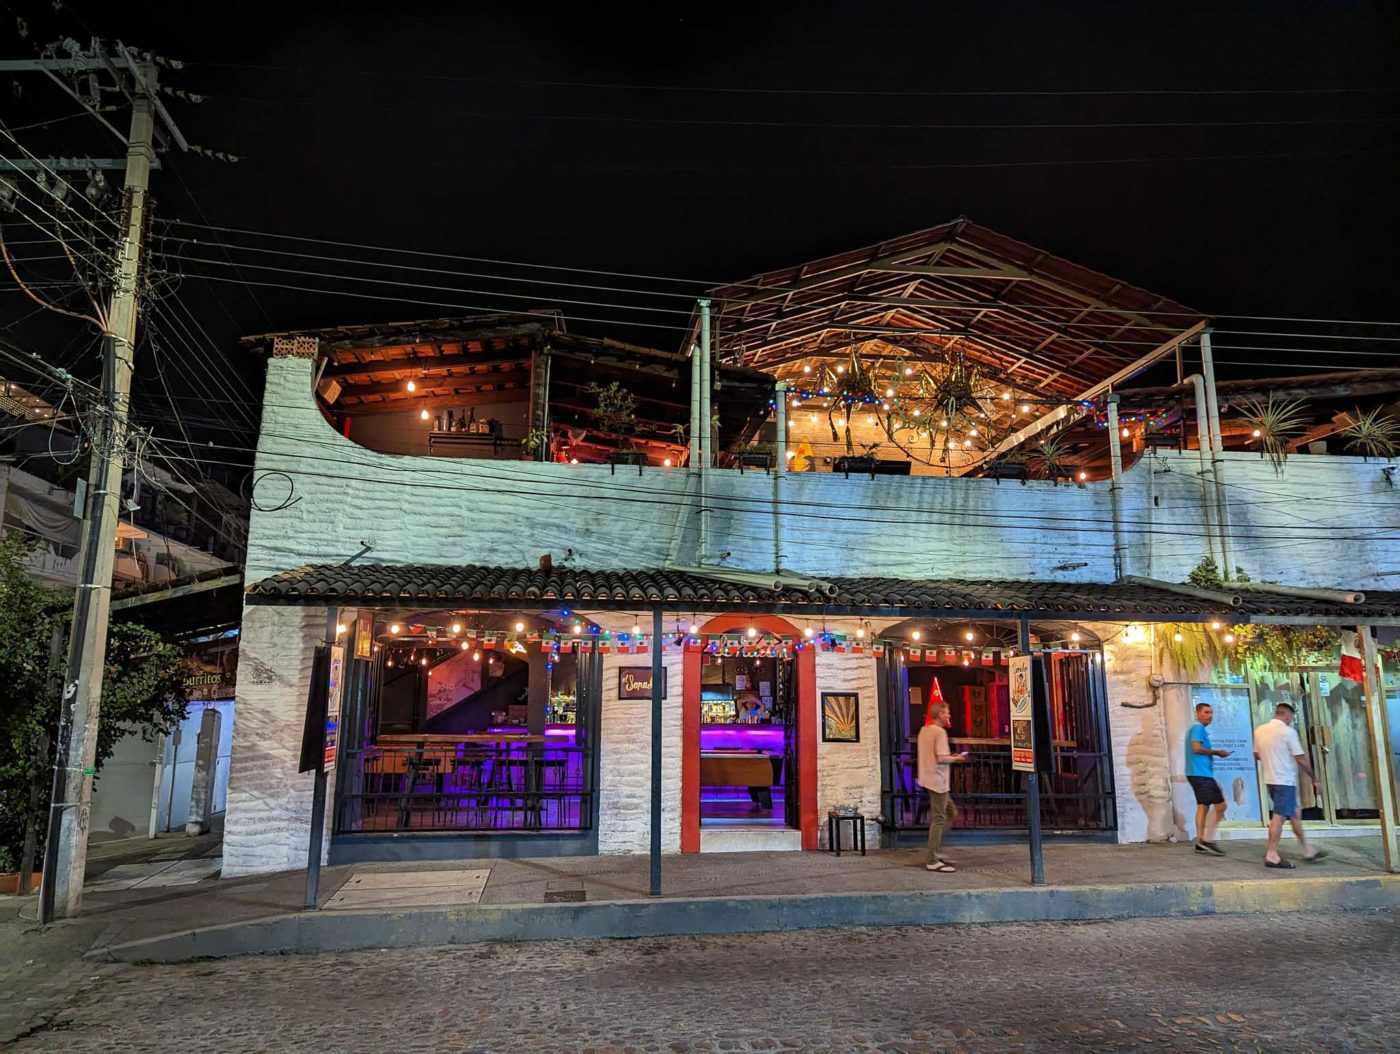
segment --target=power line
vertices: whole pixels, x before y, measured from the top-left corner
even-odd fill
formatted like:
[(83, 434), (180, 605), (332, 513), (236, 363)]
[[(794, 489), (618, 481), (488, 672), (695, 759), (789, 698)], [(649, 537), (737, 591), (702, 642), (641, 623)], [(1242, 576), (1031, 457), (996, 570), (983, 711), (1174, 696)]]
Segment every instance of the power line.
[[(482, 257), (330, 239), (233, 227), (202, 224), (174, 218), (156, 220), (165, 224), (275, 240), (307, 243), (401, 255), (600, 276), (690, 285), (701, 296), (706, 289), (748, 288), (775, 297), (808, 290), (783, 285), (765, 285), (753, 280), (729, 281), (686, 278)], [(1232, 319), (1256, 322), (1281, 322), (1305, 324), (1400, 327), (1400, 321), (1338, 319), (1165, 310), (1146, 312), (1155, 317)], [(1085, 310), (1084, 305), (1020, 304), (1004, 301), (966, 300), (962, 301), (929, 301), (928, 307), (983, 309), (1010, 311), (1020, 309), (1077, 313)], [(1093, 313), (1142, 314), (1141, 310), (1096, 306)]]
[[(1379, 86), (1359, 87), (1209, 88), (1073, 89), (955, 89), (813, 88), (713, 85), (669, 85), (665, 84), (473, 77), (396, 71), (395, 76), (431, 81), (571, 88), (717, 94), (912, 97), (1078, 97), (1179, 96), (1349, 95), (1400, 93), (1400, 87)], [(264, 70), (318, 76), (346, 76), (378, 79), (382, 74), (363, 70), (288, 66), (270, 64), (198, 61), (189, 64), (196, 67)]]

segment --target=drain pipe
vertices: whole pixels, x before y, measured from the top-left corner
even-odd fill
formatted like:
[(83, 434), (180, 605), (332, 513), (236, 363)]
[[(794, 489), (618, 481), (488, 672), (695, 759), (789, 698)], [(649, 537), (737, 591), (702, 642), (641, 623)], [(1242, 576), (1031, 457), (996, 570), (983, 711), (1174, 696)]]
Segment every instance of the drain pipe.
[(1115, 580), (1121, 579), (1126, 569), (1126, 545), (1123, 532), (1122, 517), (1122, 461), (1118, 410), (1120, 398), (1117, 392), (1107, 395), (1107, 407), (1111, 477), (1110, 491), (1113, 538), (1113, 559)]
[(691, 364), (690, 412), (688, 467), (692, 473), (698, 473), (700, 458), (700, 413), (701, 363), (698, 345), (693, 343), (690, 350)]
[(1365, 603), (1365, 594), (1360, 591), (1290, 586), (1250, 581), (1252, 582), (1230, 582), (1230, 589), (1319, 600), (1338, 603), (1355, 605)]
[(698, 302), (700, 313), (700, 376), (699, 433), (700, 437), (699, 482), (699, 536), (697, 550), (697, 563), (704, 565), (708, 558), (709, 510), (708, 475), (712, 465), (711, 434), (711, 363), (710, 300), (701, 298)]
[(1218, 533), (1216, 529), (1214, 473), (1212, 462), (1209, 423), (1204, 379), (1200, 373), (1191, 375), (1185, 379), (1192, 384), (1196, 417), (1198, 443), (1199, 479), (1201, 488), (1202, 506), (1208, 551), (1213, 559), (1218, 555)]
[(787, 449), (786, 432), (787, 383), (779, 380), (775, 386), (775, 425), (776, 429), (773, 492), (773, 568), (776, 574), (782, 572), (782, 513), (785, 496), (786, 464)]
[(1230, 524), (1222, 455), (1223, 445), (1210, 336), (1211, 331), (1208, 327), (1199, 336), (1212, 446), (1213, 481), (1216, 494), (1217, 518), (1220, 548), (1223, 560), (1221, 568), (1222, 578), (1227, 582), (1234, 576), (1234, 565), (1230, 535)]
[[(1129, 584), (1143, 586), (1238, 608), (1242, 602), (1241, 597), (1236, 594), (1204, 589), (1188, 585), (1135, 575), (1124, 575), (1120, 581)], [(1233, 589), (1234, 583), (1227, 584)]]

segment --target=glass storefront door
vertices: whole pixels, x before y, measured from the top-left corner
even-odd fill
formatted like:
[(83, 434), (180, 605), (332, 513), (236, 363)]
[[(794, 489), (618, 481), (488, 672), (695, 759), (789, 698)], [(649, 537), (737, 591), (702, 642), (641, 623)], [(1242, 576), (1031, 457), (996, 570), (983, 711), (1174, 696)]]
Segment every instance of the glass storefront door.
[(1315, 722), (1310, 730), (1319, 747), (1322, 765), (1320, 780), (1325, 788), (1324, 798), (1328, 819), (1334, 822), (1379, 819), (1375, 766), (1371, 749), (1363, 686), (1358, 682), (1340, 677), (1335, 670), (1312, 670), (1307, 673), (1311, 698), (1318, 700), (1311, 719)]

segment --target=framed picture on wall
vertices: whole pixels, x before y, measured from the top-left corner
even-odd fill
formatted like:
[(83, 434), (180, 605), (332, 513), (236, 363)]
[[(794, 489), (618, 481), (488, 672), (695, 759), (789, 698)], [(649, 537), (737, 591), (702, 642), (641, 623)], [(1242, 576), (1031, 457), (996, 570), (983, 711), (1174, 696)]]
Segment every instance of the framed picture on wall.
[(821, 724), (822, 738), (823, 742), (856, 743), (860, 742), (859, 699), (858, 693), (822, 692), (821, 697)]

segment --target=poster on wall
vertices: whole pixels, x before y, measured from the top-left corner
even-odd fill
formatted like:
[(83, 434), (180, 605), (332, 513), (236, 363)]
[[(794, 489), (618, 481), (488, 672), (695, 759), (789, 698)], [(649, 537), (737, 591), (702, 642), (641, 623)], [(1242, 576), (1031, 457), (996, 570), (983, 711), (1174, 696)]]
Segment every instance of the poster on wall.
[(1019, 655), (1008, 659), (1010, 725), (1013, 771), (1035, 771), (1035, 766), (1031, 656)]
[(344, 649), (337, 645), (330, 648), (326, 719), (325, 724), (324, 767), (329, 768), (335, 764), (338, 738), (338, 728), (341, 709), (344, 660)]
[(860, 742), (859, 698), (858, 693), (844, 693), (822, 692), (821, 697), (821, 725), (823, 742), (847, 743), (856, 743)]
[(1212, 707), (1213, 718), (1209, 733), (1213, 748), (1230, 751), (1229, 757), (1214, 759), (1214, 775), (1223, 792), (1226, 804), (1225, 820), (1231, 822), (1260, 822), (1261, 815), (1253, 747), (1253, 725), (1248, 689), (1242, 686), (1208, 685), (1193, 685), (1191, 695), (1192, 712), (1196, 704), (1205, 703)]

